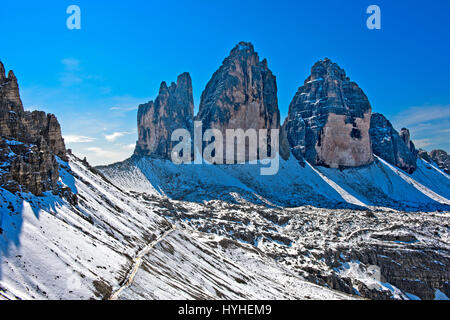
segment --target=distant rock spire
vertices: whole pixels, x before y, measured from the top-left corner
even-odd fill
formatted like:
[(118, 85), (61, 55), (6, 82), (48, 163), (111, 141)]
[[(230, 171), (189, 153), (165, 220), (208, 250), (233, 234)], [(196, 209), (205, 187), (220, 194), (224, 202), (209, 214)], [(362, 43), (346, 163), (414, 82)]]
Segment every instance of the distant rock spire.
[(5, 70), (3, 65), (0, 61), (0, 94), (3, 100), (8, 101), (10, 106), (10, 110), (15, 112), (19, 111), (23, 111), (23, 107), (22, 102), (20, 98), (19, 88), (16, 76), (12, 70), (9, 71), (7, 79), (5, 76)]
[(5, 81), (6, 80), (5, 73), (5, 69), (3, 64), (1, 60), (0, 61), (0, 85), (2, 85)]
[(171, 155), (171, 151), (175, 143), (171, 141), (171, 134), (177, 129), (186, 129), (192, 133), (193, 127), (194, 109), (192, 83), (189, 73), (183, 73), (177, 77), (177, 84), (173, 83), (168, 87), (166, 81), (161, 83), (158, 96), (155, 100), (139, 106), (138, 115), (138, 139), (134, 154), (140, 156), (148, 156), (165, 159), (170, 159)]

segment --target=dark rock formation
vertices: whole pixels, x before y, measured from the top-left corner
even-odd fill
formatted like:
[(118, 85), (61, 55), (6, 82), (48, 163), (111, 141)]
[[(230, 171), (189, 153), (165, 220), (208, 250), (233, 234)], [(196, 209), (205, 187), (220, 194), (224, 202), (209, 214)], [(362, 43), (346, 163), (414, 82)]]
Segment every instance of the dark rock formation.
[(288, 140), (293, 154), (299, 160), (305, 159), (313, 165), (321, 165), (331, 167), (354, 167), (370, 164), (373, 160), (372, 150), (368, 131), (370, 126), (371, 106), (366, 96), (356, 83), (350, 81), (344, 70), (327, 58), (316, 63), (311, 70), (311, 74), (305, 81), (303, 86), (299, 88), (289, 107), (288, 117), (283, 125), (283, 129)]
[(375, 112), (372, 116), (371, 121), (370, 135), (374, 154), (391, 164), (409, 173), (413, 173), (417, 167), (417, 160), (416, 151), (414, 145), (410, 140), (409, 130), (403, 128), (399, 134), (393, 127), (389, 120), (388, 120), (381, 114)]
[(429, 153), (426, 151), (421, 149), (418, 151), (418, 155), (423, 159), (428, 162), (433, 162), (441, 169), (447, 174), (450, 174), (450, 155), (445, 151), (440, 149), (434, 150)]
[(241, 42), (233, 48), (230, 54), (223, 62), (222, 66), (215, 72), (202, 94), (197, 121), (202, 121), (203, 129), (219, 129), (225, 137), (226, 129), (241, 129), (245, 131), (249, 129), (280, 129), (280, 113), (278, 107), (276, 78), (268, 67), (267, 60), (260, 61), (258, 54), (251, 43)]
[(38, 195), (45, 191), (57, 189), (58, 171), (58, 165), (55, 155), (63, 160), (67, 160), (65, 147), (59, 123), (54, 115), (39, 111), (24, 111), (19, 92), (19, 88), (16, 77), (11, 70), (6, 78), (3, 65), (0, 61), (0, 160), (1, 164), (0, 171), (0, 182), (1, 186), (13, 192), (21, 190), (28, 191)]
[(155, 101), (151, 101), (145, 104), (139, 106), (138, 115), (138, 133), (139, 139), (136, 146), (135, 155), (146, 156), (151, 156), (156, 158), (171, 159), (171, 151), (173, 147), (178, 142), (171, 142), (171, 136), (173, 131), (182, 128), (186, 129), (192, 133), (193, 129), (193, 96), (191, 79), (189, 73), (183, 73), (177, 78), (177, 83), (172, 83), (169, 88), (166, 83), (162, 82), (160, 87), (159, 94)]
[(428, 152), (427, 151), (422, 149), (418, 149), (417, 152), (418, 157), (419, 157), (426, 161), (430, 163), (434, 162), (433, 161), (430, 156)]
[(448, 155), (446, 151), (439, 149), (431, 151), (430, 156), (431, 158), (445, 173), (450, 174), (450, 155)]
[(417, 153), (414, 143), (411, 141), (410, 136), (410, 131), (406, 128), (402, 128), (399, 134), (405, 144), (410, 152), (416, 155)]

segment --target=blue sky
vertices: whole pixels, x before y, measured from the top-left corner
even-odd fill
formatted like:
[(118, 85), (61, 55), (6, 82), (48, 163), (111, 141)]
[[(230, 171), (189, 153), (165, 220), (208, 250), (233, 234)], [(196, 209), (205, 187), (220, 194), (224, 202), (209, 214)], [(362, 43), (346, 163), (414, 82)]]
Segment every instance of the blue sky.
[[(189, 71), (193, 80), (195, 103), (197, 110), (201, 93), (209, 79), (235, 44), (242, 40), (252, 42), (262, 58), (267, 58), (271, 69), (277, 77), (279, 104), (283, 120), (287, 113), (290, 101), (316, 61), (328, 57), (345, 69), (349, 77), (358, 83), (368, 96), (374, 111), (384, 113), (398, 129), (407, 126), (417, 144), (430, 150), (439, 147), (450, 151), (450, 58), (449, 23), (450, 0), (418, 1), (340, 1), (336, 0), (312, 1), (222, 0), (166, 1), (65, 1), (10, 1), (2, 3), (0, 11), (0, 27), (2, 34), (0, 57), (7, 69), (13, 69), (19, 79), (23, 102), (27, 109), (39, 109), (56, 114), (61, 123), (68, 146), (79, 156), (85, 156), (95, 165), (122, 160), (131, 155), (137, 137), (136, 126), (137, 105), (156, 97), (160, 81), (174, 82), (178, 74)], [(366, 26), (366, 8), (373, 3), (381, 7), (382, 30), (369, 30)], [(68, 30), (66, 26), (66, 8), (74, 3), (81, 8), (81, 30)]]

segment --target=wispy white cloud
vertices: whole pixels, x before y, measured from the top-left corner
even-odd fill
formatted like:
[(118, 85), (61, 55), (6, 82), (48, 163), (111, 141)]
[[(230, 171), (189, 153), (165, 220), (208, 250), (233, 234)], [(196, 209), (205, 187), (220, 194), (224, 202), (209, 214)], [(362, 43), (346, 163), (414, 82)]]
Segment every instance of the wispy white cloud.
[(106, 134), (104, 135), (105, 139), (109, 142), (113, 142), (119, 138), (126, 135), (135, 133), (134, 132), (134, 131), (130, 132), (113, 132), (113, 133), (108, 135)]
[(406, 127), (417, 124), (423, 124), (432, 121), (444, 119), (450, 119), (450, 105), (440, 105), (438, 106), (432, 106), (412, 107), (398, 114), (394, 118), (394, 122)]
[(412, 139), (418, 148), (425, 148), (430, 150), (439, 148), (448, 150), (450, 147), (450, 105), (437, 105), (433, 106), (411, 107), (392, 117), (392, 123), (397, 130), (403, 127), (410, 129)]
[(80, 62), (78, 59), (70, 58), (65, 58), (61, 60), (61, 62), (64, 66), (66, 70), (79, 70), (80, 66)]
[(100, 147), (89, 147), (79, 151), (84, 156), (86, 156), (89, 162), (93, 165), (102, 165), (109, 164), (115, 162), (121, 161), (131, 156), (132, 152), (129, 148), (122, 148), (121, 149), (119, 145), (117, 148), (111, 149)]
[(140, 104), (142, 104), (152, 100), (152, 98), (146, 97), (142, 98), (138, 98), (131, 96), (123, 95), (125, 96), (120, 96), (112, 97), (111, 100), (112, 101), (111, 105), (113, 105), (108, 109), (114, 114), (120, 116), (124, 115), (126, 113), (137, 110)]
[(126, 112), (136, 110), (138, 109), (138, 106), (122, 107), (116, 106), (114, 106), (109, 109), (112, 111), (119, 111)]
[(424, 148), (431, 145), (430, 139), (416, 139), (415, 141), (414, 139), (414, 143), (416, 147), (417, 148)]
[(96, 140), (95, 138), (85, 136), (75, 135), (64, 135), (64, 137), (63, 137), (66, 143), (90, 143)]
[(83, 81), (80, 75), (79, 76), (80, 66), (81, 62), (79, 60), (72, 58), (65, 58), (60, 61), (63, 65), (64, 69), (59, 79), (62, 85), (67, 87), (77, 85), (82, 83)]

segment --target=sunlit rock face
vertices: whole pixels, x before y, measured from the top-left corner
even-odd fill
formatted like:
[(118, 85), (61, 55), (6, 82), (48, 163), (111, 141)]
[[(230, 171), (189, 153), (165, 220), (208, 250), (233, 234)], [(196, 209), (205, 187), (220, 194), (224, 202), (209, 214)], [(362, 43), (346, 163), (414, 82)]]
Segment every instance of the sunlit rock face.
[(39, 195), (48, 190), (56, 190), (59, 176), (58, 165), (55, 155), (63, 160), (67, 160), (66, 150), (59, 123), (55, 116), (41, 111), (25, 112), (20, 97), (18, 82), (12, 70), (6, 78), (4, 65), (0, 62), (0, 160), (1, 164), (0, 173), (0, 184), (5, 188), (13, 192), (18, 191), (29, 191), (35, 194)]
[(182, 73), (177, 80), (177, 84), (173, 83), (169, 86), (164, 82), (161, 83), (158, 97), (155, 100), (139, 106), (138, 115), (138, 139), (135, 151), (135, 155), (144, 156), (148, 156), (165, 159), (171, 159), (171, 151), (173, 147), (178, 142), (172, 142), (171, 137), (173, 132), (178, 129), (187, 129), (191, 134), (193, 130), (193, 115), (194, 109), (192, 83), (189, 73)]
[(196, 120), (202, 122), (203, 130), (210, 129), (219, 129), (225, 137), (226, 129), (241, 129), (245, 131), (249, 129), (280, 129), (280, 113), (278, 107), (276, 78), (268, 67), (267, 59), (260, 61), (258, 54), (251, 43), (241, 42), (232, 49), (232, 50), (219, 69), (215, 72), (202, 94), (198, 113)]
[(410, 141), (410, 134), (408, 129), (403, 128), (399, 134), (394, 128), (388, 119), (381, 114), (377, 113), (373, 113), (371, 120), (371, 124), (370, 133), (372, 144), (374, 154), (385, 160), (391, 164), (409, 173), (413, 173), (417, 167), (417, 153), (414, 145), (412, 141)]
[(371, 106), (366, 96), (356, 83), (350, 81), (343, 69), (327, 58), (316, 63), (311, 70), (311, 74), (305, 81), (303, 86), (299, 88), (290, 105), (288, 116), (283, 126), (284, 134), (288, 141), (294, 156), (300, 160), (305, 160), (312, 164), (335, 168), (340, 167), (355, 167), (367, 165), (373, 162), (373, 156), (369, 133), (371, 113)]

